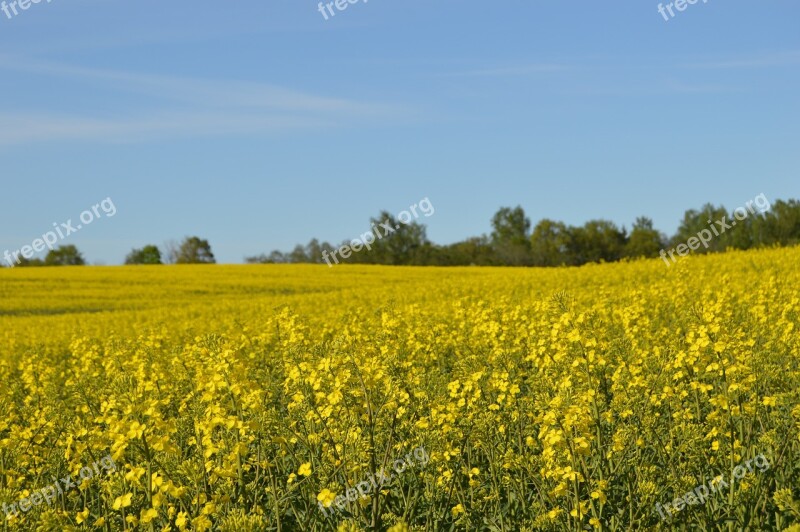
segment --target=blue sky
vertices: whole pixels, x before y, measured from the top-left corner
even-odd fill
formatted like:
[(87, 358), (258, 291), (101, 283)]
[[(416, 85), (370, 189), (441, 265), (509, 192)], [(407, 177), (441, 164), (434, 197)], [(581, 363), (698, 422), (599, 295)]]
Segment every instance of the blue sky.
[(0, 251), (17, 249), (110, 196), (117, 215), (98, 220), (61, 242), (78, 246), (91, 263), (119, 264), (131, 248), (196, 234), (209, 239), (219, 262), (241, 262), (244, 256), (292, 247), (316, 237), (336, 244), (369, 230), (369, 218), (383, 209), (396, 213), (428, 196), (437, 213), (423, 220), (433, 242), (446, 243), (489, 232), (489, 219), (499, 207), (521, 204), (534, 222), (546, 217), (576, 224), (601, 217), (629, 227), (637, 215), (649, 215), (661, 231), (673, 233), (685, 209), (711, 201), (735, 208), (763, 192), (770, 198), (800, 198), (800, 30), (800, 5), (794, 0), (700, 0), (666, 22), (652, 0), (632, 2), (418, 0), (358, 2), (326, 21), (311, 0), (239, 0), (235, 2), (44, 0), (9, 18), (0, 11), (0, 177), (2, 184)]

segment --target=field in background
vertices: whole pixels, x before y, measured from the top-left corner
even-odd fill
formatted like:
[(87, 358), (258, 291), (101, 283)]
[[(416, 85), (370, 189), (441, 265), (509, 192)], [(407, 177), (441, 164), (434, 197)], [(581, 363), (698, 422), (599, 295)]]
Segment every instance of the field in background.
[[(348, 266), (193, 266), (0, 269), (0, 504), (14, 504), (109, 454), (118, 467), (25, 512), (9, 512), (0, 530), (30, 529), (195, 530), (386, 530), (625, 530), (660, 527), (713, 530), (781, 530), (800, 520), (800, 339), (800, 247), (691, 257), (669, 268), (660, 260), (555, 269), (431, 268)], [(770, 468), (750, 470), (726, 489), (680, 509), (672, 501), (719, 475), (729, 479), (737, 466), (762, 454)], [(427, 458), (365, 495), (353, 489), (421, 447)]]

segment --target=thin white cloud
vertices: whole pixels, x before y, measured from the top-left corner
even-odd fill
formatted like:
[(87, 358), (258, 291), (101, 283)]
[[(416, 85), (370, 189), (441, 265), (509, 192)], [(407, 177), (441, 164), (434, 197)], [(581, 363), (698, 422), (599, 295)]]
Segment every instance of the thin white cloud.
[(694, 69), (707, 69), (711, 70), (722, 69), (750, 69), (782, 67), (800, 65), (800, 51), (788, 51), (783, 52), (744, 57), (732, 59), (683, 64), (680, 67)]
[(714, 84), (688, 83), (674, 80), (670, 80), (664, 84), (664, 88), (665, 92), (690, 94), (713, 94), (739, 92), (744, 92), (742, 89), (726, 85)]
[(634, 97), (663, 95), (743, 93), (747, 90), (735, 86), (715, 84), (689, 83), (671, 79), (667, 80), (652, 80), (634, 85), (632, 84), (621, 85), (605, 83), (604, 84), (588, 83), (576, 88), (561, 89), (561, 94), (566, 94), (583, 96)]
[(54, 115), (35, 113), (0, 113), (0, 146), (52, 141), (97, 141), (117, 143), (135, 142), (175, 137), (194, 137), (216, 135), (230, 135), (248, 133), (276, 133), (311, 128), (318, 129), (335, 126), (335, 123), (305, 118), (262, 115), (247, 115), (224, 113), (165, 112), (139, 118), (126, 117), (107, 119), (100, 119), (82, 116)]
[(568, 66), (556, 64), (534, 64), (532, 65), (526, 65), (492, 68), (469, 70), (457, 72), (446, 73), (445, 76), (460, 77), (495, 77), (520, 76), (533, 74), (548, 73), (569, 70)]
[[(120, 113), (115, 117), (81, 116), (17, 111), (4, 113), (0, 106), (0, 145), (27, 142), (82, 139), (91, 140), (143, 140), (152, 136), (217, 135), (265, 131), (270, 132), (302, 128), (319, 128), (392, 118), (408, 120), (409, 110), (394, 106), (362, 102), (350, 99), (320, 96), (263, 83), (234, 80), (218, 80), (136, 73), (21, 60), (0, 55), (0, 70), (23, 72), (78, 84), (89, 84), (92, 90), (111, 100), (118, 99)], [(133, 93), (145, 96), (132, 100), (123, 93)], [(132, 104), (137, 106), (136, 111), (127, 111)]]

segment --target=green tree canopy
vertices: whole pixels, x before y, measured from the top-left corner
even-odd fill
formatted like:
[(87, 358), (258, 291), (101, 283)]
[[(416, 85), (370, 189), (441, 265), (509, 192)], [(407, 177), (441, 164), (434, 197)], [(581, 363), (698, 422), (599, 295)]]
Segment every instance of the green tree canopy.
[(175, 262), (178, 264), (214, 264), (216, 261), (208, 241), (195, 236), (185, 238), (178, 247)]
[(754, 217), (754, 227), (761, 219), (761, 229), (760, 234), (756, 235), (765, 245), (794, 245), (800, 243), (800, 201), (796, 200), (782, 201), (784, 200), (776, 200), (772, 205), (771, 210), (767, 212), (763, 218)]
[(574, 263), (570, 255), (572, 247), (571, 243), (572, 237), (571, 230), (563, 223), (543, 218), (534, 229), (531, 238), (531, 251), (533, 264), (537, 266), (555, 266)]
[(44, 260), (44, 264), (47, 266), (80, 266), (85, 265), (85, 261), (82, 255), (74, 245), (68, 245), (64, 246), (60, 246), (53, 250), (49, 251)]
[(46, 265), (43, 260), (39, 258), (27, 259), (23, 257), (20, 257), (19, 264), (17, 264), (17, 267), (41, 267)]
[(531, 222), (520, 205), (514, 208), (504, 207), (498, 210), (493, 217), (491, 223), (493, 229), (491, 235), (492, 243), (500, 263), (518, 266), (531, 264), (531, 242), (529, 236)]
[(619, 230), (613, 222), (605, 220), (591, 220), (582, 227), (573, 230), (572, 251), (579, 264), (602, 261), (610, 262), (619, 260), (622, 256), (627, 238), (624, 230)]
[(125, 265), (153, 265), (162, 264), (161, 253), (158, 247), (154, 245), (147, 245), (139, 249), (133, 249), (127, 256), (125, 260)]
[(659, 255), (660, 250), (664, 248), (664, 242), (665, 238), (654, 228), (653, 221), (649, 218), (643, 216), (636, 219), (624, 250), (624, 255), (628, 257), (642, 257), (653, 258)]
[[(706, 230), (712, 231), (717, 226), (715, 221), (725, 219), (727, 224), (731, 222), (727, 211), (723, 206), (715, 207), (711, 204), (707, 203), (699, 210), (691, 209), (686, 211), (677, 232), (672, 238), (670, 242), (671, 247), (687, 242), (689, 238), (696, 237), (701, 231)], [(705, 253), (713, 251), (723, 251), (731, 243), (733, 231), (725, 230), (727, 231), (715, 236), (709, 241), (708, 250), (703, 245), (694, 252), (698, 253)]]

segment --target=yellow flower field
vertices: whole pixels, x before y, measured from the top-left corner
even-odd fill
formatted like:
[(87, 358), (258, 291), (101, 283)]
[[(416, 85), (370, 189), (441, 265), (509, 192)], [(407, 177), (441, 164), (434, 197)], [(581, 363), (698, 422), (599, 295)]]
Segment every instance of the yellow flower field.
[(784, 530), (800, 522), (800, 268), (800, 247), (690, 257), (669, 268), (660, 260), (556, 269), (335, 267), (305, 265), (37, 268), (0, 270), (0, 514), (4, 530), (220, 530), (224, 531), (365, 530)]

